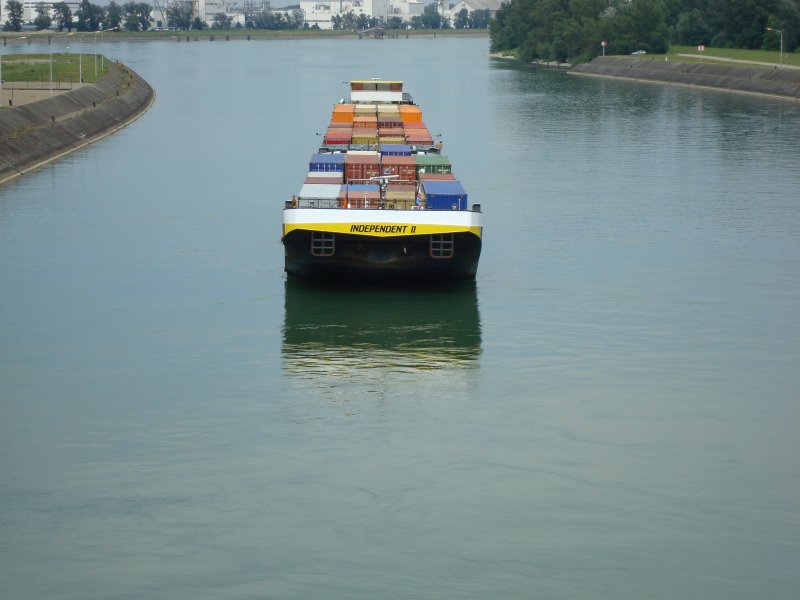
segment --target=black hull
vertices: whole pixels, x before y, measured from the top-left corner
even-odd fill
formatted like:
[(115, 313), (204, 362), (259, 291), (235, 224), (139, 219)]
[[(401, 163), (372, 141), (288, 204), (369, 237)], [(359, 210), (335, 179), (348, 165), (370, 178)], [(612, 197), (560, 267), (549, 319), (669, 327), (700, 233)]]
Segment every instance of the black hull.
[(307, 280), (371, 282), (381, 284), (442, 283), (475, 279), (481, 250), (481, 239), (470, 232), (453, 234), (454, 246), (452, 256), (448, 258), (435, 258), (431, 256), (429, 236), (388, 237), (384, 238), (337, 234), (334, 253), (329, 256), (314, 256), (311, 251), (311, 231), (295, 230), (283, 238), (285, 250), (285, 270), (289, 276)]

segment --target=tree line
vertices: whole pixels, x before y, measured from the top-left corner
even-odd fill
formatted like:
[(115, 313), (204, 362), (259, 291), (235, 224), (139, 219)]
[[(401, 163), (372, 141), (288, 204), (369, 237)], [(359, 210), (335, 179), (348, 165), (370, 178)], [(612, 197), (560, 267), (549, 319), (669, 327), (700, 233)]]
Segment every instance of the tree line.
[[(96, 5), (89, 0), (82, 0), (79, 9), (73, 14), (69, 6), (63, 1), (52, 5), (52, 12), (43, 1), (36, 6), (37, 16), (33, 23), (39, 30), (55, 28), (59, 30), (95, 31), (104, 30), (147, 31), (152, 25), (152, 6), (146, 2), (131, 1), (121, 4), (111, 0), (107, 6)], [(435, 5), (427, 5), (422, 13), (405, 22), (401, 17), (377, 18), (351, 12), (332, 16), (333, 29), (343, 30), (382, 27), (393, 29), (443, 29), (453, 27), (457, 29), (484, 29), (489, 26), (490, 14), (488, 10), (469, 11), (462, 9), (452, 20), (440, 15)], [(278, 30), (309, 28), (298, 5), (288, 12), (272, 11), (267, 2), (266, 9), (253, 12), (246, 12), (244, 16), (244, 28)], [(191, 3), (177, 2), (167, 6), (165, 13), (166, 23), (156, 21), (155, 26), (183, 30), (202, 30), (209, 26), (198, 17), (192, 18)], [(2, 28), (6, 31), (21, 31), (23, 23), (23, 4), (18, 0), (6, 0), (8, 19)], [(214, 14), (211, 25), (212, 29), (229, 29), (233, 26), (231, 17), (223, 13)], [(239, 22), (234, 27), (243, 27)]]
[(524, 60), (566, 61), (577, 62), (587, 61), (602, 53), (602, 41), (607, 43), (607, 54), (626, 54), (641, 50), (648, 52), (665, 53), (670, 44), (774, 50), (779, 50), (780, 35), (766, 28), (782, 31), (784, 51), (794, 52), (800, 44), (800, 0), (510, 0), (501, 5), (490, 25), (491, 50), (513, 52)]
[[(52, 14), (45, 2), (39, 2), (35, 9), (37, 15), (32, 24), (39, 30), (55, 28), (61, 31), (66, 30), (70, 33), (73, 29), (83, 32), (87, 32), (114, 29), (123, 29), (129, 31), (147, 30), (150, 26), (150, 18), (152, 7), (148, 3), (131, 1), (121, 5), (113, 0), (105, 7), (93, 4), (88, 0), (82, 0), (74, 15), (69, 5), (62, 1), (52, 5)], [(23, 23), (23, 4), (17, 0), (7, 0), (6, 7), (9, 17), (2, 26), (5, 31), (21, 31)]]

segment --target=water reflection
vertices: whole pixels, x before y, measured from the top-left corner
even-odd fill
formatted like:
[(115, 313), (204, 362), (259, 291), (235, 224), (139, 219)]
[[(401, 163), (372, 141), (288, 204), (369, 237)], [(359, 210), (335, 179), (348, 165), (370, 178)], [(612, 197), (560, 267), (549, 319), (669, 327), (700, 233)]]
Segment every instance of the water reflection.
[(384, 372), (411, 373), (456, 368), (475, 368), (482, 349), (476, 286), (472, 283), (445, 290), (399, 289), (361, 289), (313, 286), (293, 279), (285, 282), (285, 322), (283, 332), (283, 350), (284, 368), (292, 375), (310, 378), (322, 376), (349, 379), (367, 371), (378, 369)]

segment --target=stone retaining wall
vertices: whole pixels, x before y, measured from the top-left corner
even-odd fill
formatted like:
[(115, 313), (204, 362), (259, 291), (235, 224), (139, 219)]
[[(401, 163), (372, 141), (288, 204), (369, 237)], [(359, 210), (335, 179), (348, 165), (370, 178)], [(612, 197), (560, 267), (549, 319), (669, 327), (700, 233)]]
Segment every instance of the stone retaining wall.
[(625, 78), (674, 84), (703, 86), (741, 92), (773, 95), (800, 100), (800, 69), (765, 69), (717, 64), (641, 59), (607, 56), (595, 58), (592, 62), (576, 66), (569, 72), (575, 74)]
[(0, 184), (88, 144), (129, 123), (148, 108), (154, 99), (154, 92), (150, 85), (124, 65), (115, 63), (109, 73), (95, 83), (33, 103), (0, 111)]

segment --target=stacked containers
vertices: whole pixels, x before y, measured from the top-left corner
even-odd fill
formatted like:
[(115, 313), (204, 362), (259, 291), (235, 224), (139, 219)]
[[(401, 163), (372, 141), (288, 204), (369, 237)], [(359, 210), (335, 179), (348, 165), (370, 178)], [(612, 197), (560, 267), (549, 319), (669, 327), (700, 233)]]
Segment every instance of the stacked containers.
[[(351, 149), (345, 153), (313, 154), (298, 202), (298, 206), (315, 207), (346, 207), (377, 208), (380, 201), (380, 187), (368, 182), (370, 178), (382, 175), (397, 177), (388, 183), (385, 194), (387, 208), (410, 209), (424, 199), (426, 208), (436, 210), (466, 210), (467, 194), (451, 172), (451, 166), (448, 158), (434, 154), (417, 154), (416, 146), (433, 146), (432, 136), (422, 119), (422, 111), (415, 105), (371, 104), (342, 104), (334, 105), (330, 123), (323, 142), (330, 148)], [(380, 154), (372, 150), (380, 145)]]
[(351, 142), (353, 130), (351, 128), (337, 127), (329, 127), (326, 132), (324, 139), (324, 144), (328, 146), (336, 146), (349, 145)]
[(345, 156), (344, 169), (345, 167), (345, 180), (348, 184), (354, 180), (367, 180), (380, 174), (380, 155), (375, 151), (349, 151)]
[(377, 119), (379, 135), (379, 139), (382, 144), (404, 143), (403, 126), (403, 122), (397, 105), (379, 105), (377, 109)]

